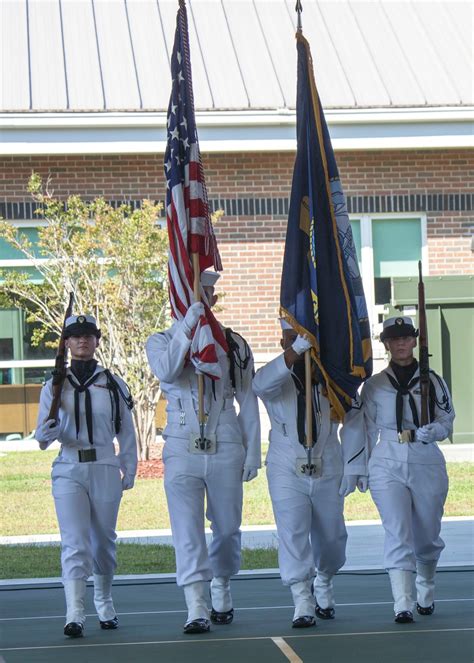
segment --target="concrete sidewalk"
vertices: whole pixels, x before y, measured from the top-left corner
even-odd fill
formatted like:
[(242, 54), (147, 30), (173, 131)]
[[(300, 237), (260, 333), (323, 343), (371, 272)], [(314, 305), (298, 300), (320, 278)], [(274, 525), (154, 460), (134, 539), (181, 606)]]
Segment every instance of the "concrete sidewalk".
[[(380, 521), (350, 521), (345, 524), (348, 530), (347, 559), (344, 569), (350, 570), (382, 568), (384, 532)], [(441, 535), (447, 545), (440, 559), (440, 566), (474, 566), (474, 517), (450, 517), (443, 519)], [(242, 526), (242, 547), (251, 549), (262, 548), (278, 548), (278, 540), (275, 525), (265, 526)], [(171, 530), (145, 530), (143, 531), (124, 531), (118, 533), (118, 541), (122, 543), (155, 544), (172, 545)], [(0, 545), (59, 545), (59, 535), (38, 535), (35, 536), (0, 537)], [(211, 533), (208, 529), (207, 537), (210, 542)]]
[[(474, 462), (474, 443), (453, 444), (447, 443), (442, 443), (439, 446), (444, 455), (447, 462)], [(31, 439), (5, 441), (7, 440), (0, 440), (0, 453), (14, 451), (39, 451), (37, 440)], [(59, 450), (60, 446), (58, 442), (54, 442), (49, 448), (49, 450)], [(158, 435), (157, 440), (157, 444), (163, 444), (163, 439)]]

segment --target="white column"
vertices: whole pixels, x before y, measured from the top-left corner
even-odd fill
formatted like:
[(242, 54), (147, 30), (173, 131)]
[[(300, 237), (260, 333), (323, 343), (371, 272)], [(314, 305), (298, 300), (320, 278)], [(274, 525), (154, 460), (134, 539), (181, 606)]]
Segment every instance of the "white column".
[(361, 242), (361, 263), (362, 273), (361, 273), (371, 328), (373, 330), (374, 326), (377, 322), (377, 316), (374, 309), (375, 303), (374, 274), (373, 248), (372, 245), (372, 231), (371, 218), (365, 215), (360, 218)]

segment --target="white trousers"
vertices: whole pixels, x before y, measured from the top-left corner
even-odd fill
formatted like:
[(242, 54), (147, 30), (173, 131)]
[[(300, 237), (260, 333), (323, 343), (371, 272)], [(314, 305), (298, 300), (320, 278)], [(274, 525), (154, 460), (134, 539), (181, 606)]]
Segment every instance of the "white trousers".
[(278, 554), (281, 577), (284, 585), (290, 585), (312, 578), (315, 574), (315, 568), (331, 577), (344, 565), (347, 536), (343, 514), (344, 499), (339, 494), (341, 475), (324, 476), (318, 479), (297, 476), (293, 466), (288, 467), (267, 463), (267, 477), (278, 534), (279, 542)]
[[(245, 455), (244, 447), (240, 444), (218, 442), (216, 455), (192, 454), (188, 451), (188, 441), (176, 438), (168, 438), (163, 451), (164, 470), (164, 482), (176, 556), (177, 584), (181, 586), (200, 581), (207, 581), (219, 576), (228, 577), (237, 573), (240, 567), (241, 548), (242, 486), (242, 474)], [(208, 550), (205, 535), (205, 514), (211, 525), (212, 539)]]
[(91, 574), (109, 575), (114, 573), (116, 566), (116, 523), (122, 493), (120, 471), (118, 467), (91, 463), (57, 463), (53, 466), (52, 477), (52, 489), (61, 537), (61, 554), (62, 576), (64, 580), (87, 579)]
[(444, 543), (440, 536), (441, 520), (448, 489), (448, 479), (445, 466), (401, 462), (383, 458), (372, 458), (369, 462), (369, 486), (372, 497), (380, 514), (385, 532), (384, 555), (384, 565), (388, 570), (393, 568), (411, 571), (416, 570), (416, 561), (426, 563), (437, 561), (444, 547)]

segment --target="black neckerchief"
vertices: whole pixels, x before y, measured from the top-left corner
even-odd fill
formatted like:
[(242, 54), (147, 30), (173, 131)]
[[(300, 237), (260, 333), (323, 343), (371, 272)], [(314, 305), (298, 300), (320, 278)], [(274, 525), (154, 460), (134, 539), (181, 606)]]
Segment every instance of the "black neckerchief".
[[(93, 422), (91, 401), (91, 397), (88, 388), (100, 377), (101, 372), (94, 373), (88, 378), (83, 368), (81, 377), (85, 380), (83, 381), (76, 382), (71, 374), (67, 375), (68, 380), (74, 389), (74, 406), (76, 430), (76, 439), (78, 439), (80, 428), (80, 393), (85, 393), (85, 410), (88, 435), (90, 444), (93, 445)], [(77, 362), (85, 364), (90, 362)]]
[(389, 373), (385, 373), (396, 392), (396, 413), (397, 429), (398, 433), (402, 433), (403, 405), (403, 400), (404, 396), (408, 396), (409, 404), (412, 414), (414, 426), (419, 429), (419, 419), (415, 401), (410, 391), (419, 381), (419, 376), (413, 377), (418, 367), (418, 363), (415, 358), (409, 366), (401, 366), (391, 361), (390, 366), (396, 377), (392, 377)]
[(96, 359), (85, 360), (81, 360), (73, 359), (71, 362), (71, 370), (74, 375), (74, 377), (78, 380), (80, 384), (84, 384), (94, 373), (98, 363)]
[(413, 362), (406, 366), (402, 366), (390, 360), (390, 367), (396, 378), (400, 386), (405, 387), (407, 386), (414, 375), (418, 367), (418, 362), (414, 357)]

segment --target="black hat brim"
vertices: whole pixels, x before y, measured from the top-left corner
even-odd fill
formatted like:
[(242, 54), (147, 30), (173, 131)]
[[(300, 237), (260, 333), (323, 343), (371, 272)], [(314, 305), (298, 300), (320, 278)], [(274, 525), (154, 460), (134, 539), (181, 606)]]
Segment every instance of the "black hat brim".
[(411, 336), (415, 338), (418, 337), (418, 330), (411, 325), (404, 324), (399, 325), (395, 324), (390, 326), (383, 330), (380, 336), (380, 340), (383, 342), (388, 339), (402, 337), (406, 337)]
[(79, 336), (94, 335), (98, 338), (100, 338), (101, 334), (100, 330), (94, 324), (87, 322), (82, 323), (74, 323), (71, 325), (69, 325), (65, 331), (64, 338), (68, 338), (71, 336)]

